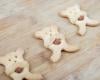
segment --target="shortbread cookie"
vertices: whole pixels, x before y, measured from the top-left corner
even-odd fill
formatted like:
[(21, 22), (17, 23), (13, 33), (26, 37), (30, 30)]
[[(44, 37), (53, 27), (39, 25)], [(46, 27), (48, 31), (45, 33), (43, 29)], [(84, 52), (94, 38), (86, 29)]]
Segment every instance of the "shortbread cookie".
[(97, 21), (89, 18), (87, 15), (87, 13), (85, 11), (81, 10), (79, 5), (74, 5), (76, 6), (70, 7), (68, 8), (60, 13), (60, 14), (62, 17), (66, 17), (69, 18), (70, 22), (73, 24), (77, 25), (79, 27), (78, 34), (83, 35), (86, 33), (86, 26), (98, 26), (96, 25), (100, 24), (100, 22)]
[[(38, 77), (37, 74), (36, 74), (36, 77), (34, 75), (35, 75), (35, 74), (30, 73), (29, 70), (29, 64), (26, 60), (25, 61), (23, 57), (24, 53), (24, 50), (22, 49), (18, 49), (14, 52), (12, 52), (4, 56), (0, 57), (0, 64), (4, 65), (5, 67), (5, 73), (12, 78), (14, 78), (14, 79), (15, 80), (27, 80), (32, 79), (30, 80), (34, 80), (34, 78), (32, 78), (33, 76), (36, 78), (37, 77), (37, 80), (38, 78), (42, 79), (42, 77), (39, 73)], [(31, 75), (30, 78), (28, 76), (29, 79), (21, 79), (20, 77), (25, 78), (27, 78), (28, 75)], [(18, 77), (16, 78), (18, 79), (15, 79), (14, 76)], [(24, 71), (27, 70), (27, 73)], [(18, 76), (20, 75), (23, 74), (22, 76)], [(19, 75), (15, 75), (16, 74), (20, 74)], [(31, 74), (26, 74), (29, 73)]]
[(25, 68), (22, 73), (17, 73), (15, 72), (10, 75), (14, 80), (43, 80), (43, 78), (40, 74), (36, 73), (32, 74), (34, 73), (28, 72), (30, 71), (26, 68)]
[(49, 26), (51, 27), (48, 27), (36, 32), (35, 35), (37, 38), (43, 39), (44, 43), (44, 45), (47, 49), (48, 48), (53, 52), (51, 57), (51, 61), (56, 62), (60, 59), (61, 55), (61, 51), (64, 50), (69, 52), (73, 52), (78, 50), (79, 48), (76, 46), (71, 45), (65, 40), (65, 36), (61, 33), (58, 31), (58, 27), (54, 26)]

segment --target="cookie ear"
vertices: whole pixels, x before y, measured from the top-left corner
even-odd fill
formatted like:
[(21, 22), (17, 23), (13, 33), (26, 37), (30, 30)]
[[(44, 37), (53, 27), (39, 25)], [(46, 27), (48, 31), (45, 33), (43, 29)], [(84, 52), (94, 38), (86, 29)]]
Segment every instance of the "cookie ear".
[(53, 29), (58, 30), (58, 27), (55, 25), (54, 25), (49, 26)]
[(24, 53), (24, 49), (20, 48), (19, 47), (16, 51), (16, 54), (17, 52), (20, 56), (20, 54), (23, 55)]
[(66, 10), (63, 10), (58, 14), (62, 17), (67, 18), (68, 17), (67, 14), (67, 8)]
[(77, 4), (73, 6), (75, 7), (73, 8), (77, 8), (75, 9), (79, 8), (80, 10), (80, 5)]
[(2, 57), (0, 57), (0, 64), (4, 65), (4, 58)]
[(34, 33), (35, 37), (42, 39), (41, 38), (41, 31), (38, 31)]

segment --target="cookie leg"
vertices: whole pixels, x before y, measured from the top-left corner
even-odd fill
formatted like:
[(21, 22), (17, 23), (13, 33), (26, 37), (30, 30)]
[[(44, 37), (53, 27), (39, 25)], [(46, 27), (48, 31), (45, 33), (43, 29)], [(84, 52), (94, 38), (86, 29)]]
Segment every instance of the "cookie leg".
[(82, 23), (78, 23), (77, 25), (79, 28), (78, 30), (78, 34), (82, 36), (83, 35), (86, 33), (86, 25), (84, 23), (80, 24)]
[(68, 52), (74, 52), (79, 50), (79, 47), (72, 45), (68, 44), (70, 45), (67, 44), (67, 46), (65, 46), (64, 50)]
[(50, 59), (52, 60), (50, 61), (57, 62), (61, 57), (61, 51), (57, 50), (59, 51), (53, 51), (52, 55)]
[(89, 26), (94, 27), (100, 24), (100, 22), (97, 21), (92, 19), (87, 18), (87, 22), (86, 25)]
[(43, 80), (44, 79), (42, 75), (38, 73), (34, 73), (33, 75), (32, 73), (32, 78), (35, 80)]

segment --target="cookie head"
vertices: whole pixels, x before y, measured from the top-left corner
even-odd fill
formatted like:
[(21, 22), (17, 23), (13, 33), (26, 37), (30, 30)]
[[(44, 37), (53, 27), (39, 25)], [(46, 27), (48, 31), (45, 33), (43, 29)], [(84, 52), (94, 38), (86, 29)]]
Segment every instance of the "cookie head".
[(60, 12), (60, 15), (63, 17), (67, 17), (74, 16), (80, 12), (80, 6), (79, 5), (75, 5), (73, 6), (68, 8)]
[(45, 28), (36, 32), (35, 35), (36, 37), (44, 39), (42, 38), (48, 38), (52, 36), (52, 35), (56, 35), (58, 32), (58, 28), (57, 27), (52, 25), (53, 26), (47, 27)]
[[(27, 64), (23, 58), (24, 50), (20, 49), (18, 49), (14, 52), (12, 52), (8, 54), (7, 55), (0, 58), (0, 64), (4, 65), (5, 67), (6, 73), (9, 74), (15, 71), (16, 72), (20, 73), (23, 69), (22, 65), (26, 65)], [(21, 64), (21, 68), (20, 66)]]

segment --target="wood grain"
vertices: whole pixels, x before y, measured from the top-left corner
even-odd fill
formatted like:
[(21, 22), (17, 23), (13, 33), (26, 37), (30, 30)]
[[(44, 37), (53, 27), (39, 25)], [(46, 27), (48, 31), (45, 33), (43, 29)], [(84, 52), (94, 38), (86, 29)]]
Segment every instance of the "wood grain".
[[(61, 18), (58, 14), (60, 11), (66, 8), (75, 4), (80, 4), (83, 10), (86, 10), (89, 16), (100, 21), (100, 15), (99, 17), (100, 11), (100, 0), (0, 0), (0, 56), (7, 54), (10, 52), (15, 50), (15, 49), (20, 47), (25, 49), (25, 59), (29, 61), (31, 70), (33, 72), (40, 72), (45, 76), (47, 80), (100, 80), (100, 32), (100, 26), (96, 27), (87, 27), (87, 32), (85, 36), (81, 37), (76, 34), (77, 28), (75, 25), (73, 25), (66, 19)], [(43, 42), (40, 40), (36, 39), (33, 35), (35, 31), (42, 28), (47, 27), (52, 24), (59, 26), (61, 32), (65, 34), (70, 43), (76, 44), (80, 46), (81, 50), (75, 53), (71, 54), (66, 52), (61, 52), (63, 53), (62, 58), (59, 62), (55, 63), (50, 62), (48, 58), (51, 53), (51, 51), (50, 51), (44, 47), (43, 46)], [(0, 80), (11, 80), (9, 77), (4, 74), (4, 67), (0, 65)]]

